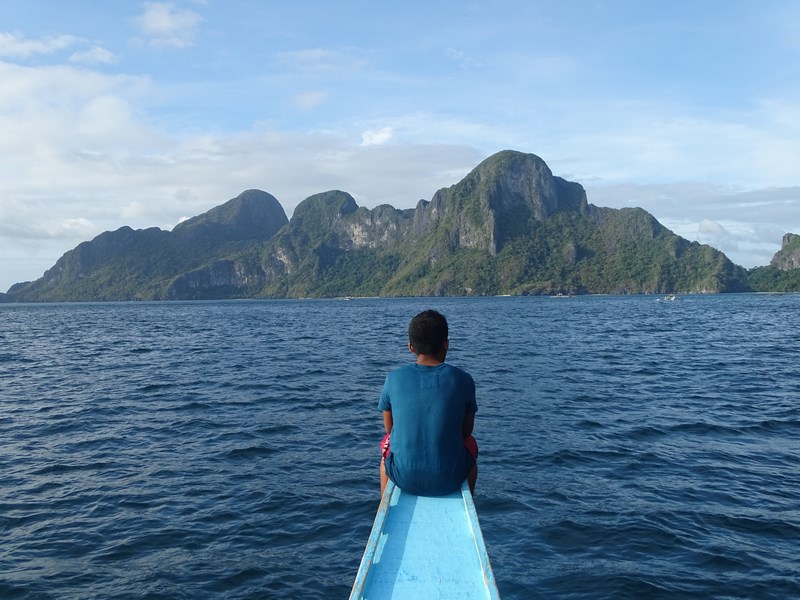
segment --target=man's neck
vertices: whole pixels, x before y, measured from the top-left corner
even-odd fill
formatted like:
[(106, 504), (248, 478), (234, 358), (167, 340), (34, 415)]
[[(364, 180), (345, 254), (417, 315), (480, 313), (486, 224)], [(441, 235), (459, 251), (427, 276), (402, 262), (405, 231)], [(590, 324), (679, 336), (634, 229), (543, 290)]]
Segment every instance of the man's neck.
[(438, 366), (444, 362), (444, 356), (436, 355), (418, 354), (416, 364), (423, 366)]

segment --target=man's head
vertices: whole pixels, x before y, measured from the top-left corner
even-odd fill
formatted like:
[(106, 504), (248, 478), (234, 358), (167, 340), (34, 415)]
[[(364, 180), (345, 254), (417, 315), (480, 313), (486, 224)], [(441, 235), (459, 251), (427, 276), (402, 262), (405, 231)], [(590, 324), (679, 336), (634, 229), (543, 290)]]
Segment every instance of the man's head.
[(448, 340), (448, 326), (445, 316), (434, 310), (427, 310), (418, 314), (411, 320), (408, 330), (410, 346), (416, 354), (437, 355), (445, 348)]

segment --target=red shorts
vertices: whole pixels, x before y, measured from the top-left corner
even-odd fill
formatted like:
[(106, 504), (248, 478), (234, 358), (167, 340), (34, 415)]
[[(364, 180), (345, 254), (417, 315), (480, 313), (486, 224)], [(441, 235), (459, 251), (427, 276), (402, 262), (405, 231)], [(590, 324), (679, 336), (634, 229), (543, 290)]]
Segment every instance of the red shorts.
[[(464, 446), (476, 461), (478, 457), (478, 446), (475, 439), (471, 434), (464, 439)], [(390, 435), (388, 432), (383, 438), (380, 445), (382, 458), (385, 459), (390, 451)]]

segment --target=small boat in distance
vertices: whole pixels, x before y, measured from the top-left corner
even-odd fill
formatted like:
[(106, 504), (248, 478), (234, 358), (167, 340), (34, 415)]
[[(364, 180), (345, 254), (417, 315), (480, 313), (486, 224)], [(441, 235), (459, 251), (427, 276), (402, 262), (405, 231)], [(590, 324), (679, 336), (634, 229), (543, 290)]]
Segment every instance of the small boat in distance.
[(432, 600), (448, 598), (498, 600), (499, 595), (468, 485), (465, 481), (461, 489), (446, 496), (436, 497), (417, 496), (403, 492), (390, 480), (381, 501), (350, 596), (350, 600), (371, 600), (407, 598), (415, 600)]

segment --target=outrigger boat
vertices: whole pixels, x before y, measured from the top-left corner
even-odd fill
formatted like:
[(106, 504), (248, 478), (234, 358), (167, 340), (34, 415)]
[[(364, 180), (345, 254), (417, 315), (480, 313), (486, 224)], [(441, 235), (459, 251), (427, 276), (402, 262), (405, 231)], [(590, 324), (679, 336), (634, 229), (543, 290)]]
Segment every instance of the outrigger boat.
[(462, 600), (482, 599), (499, 600), (499, 595), (468, 484), (464, 482), (460, 490), (442, 497), (422, 497), (403, 492), (390, 480), (381, 501), (350, 596), (350, 600), (406, 599), (419, 600), (455, 599)]

